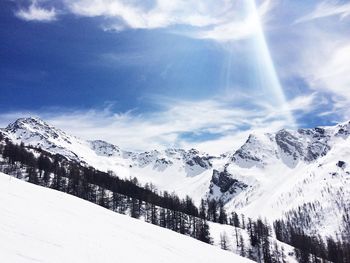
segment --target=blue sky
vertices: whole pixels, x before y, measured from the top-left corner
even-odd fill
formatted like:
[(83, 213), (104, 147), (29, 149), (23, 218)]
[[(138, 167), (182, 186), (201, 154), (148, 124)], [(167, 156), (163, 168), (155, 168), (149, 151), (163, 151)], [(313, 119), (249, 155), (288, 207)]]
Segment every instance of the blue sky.
[(193, 147), (216, 153), (232, 149), (243, 143), (249, 133), (273, 131), (283, 128), (312, 127), (318, 125), (328, 125), (350, 119), (350, 1), (326, 0), (322, 1), (268, 0), (209, 0), (205, 1), (191, 0), (127, 0), (56, 0), (16, 1), (6, 0), (0, 2), (0, 81), (1, 85), (0, 110), (0, 124), (4, 126), (18, 117), (35, 115), (75, 135), (89, 139), (104, 139), (126, 148), (139, 150), (168, 147)]

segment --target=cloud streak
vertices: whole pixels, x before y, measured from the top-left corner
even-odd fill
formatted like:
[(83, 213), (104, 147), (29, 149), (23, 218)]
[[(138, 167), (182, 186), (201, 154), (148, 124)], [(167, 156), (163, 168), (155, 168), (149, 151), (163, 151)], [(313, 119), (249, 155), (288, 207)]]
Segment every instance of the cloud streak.
[(323, 1), (317, 5), (315, 9), (310, 13), (300, 18), (295, 21), (297, 23), (305, 22), (317, 19), (333, 16), (339, 16), (342, 18), (344, 18), (350, 15), (350, 3), (342, 4), (341, 4), (337, 1), (331, 1), (327, 0), (329, 1)]
[[(289, 123), (284, 117), (284, 113), (263, 105), (251, 105), (247, 108), (242, 107), (239, 103), (229, 100), (217, 99), (197, 101), (181, 101), (162, 98), (162, 103), (157, 105), (162, 110), (146, 114), (142, 114), (133, 112), (115, 113), (108, 108), (100, 110), (79, 111), (69, 110), (52, 111), (47, 110), (43, 113), (33, 112), (15, 112), (0, 115), (0, 122), (4, 127), (18, 117), (29, 116), (37, 116), (73, 135), (86, 139), (102, 139), (118, 145), (127, 150), (139, 150), (162, 149), (170, 147), (196, 148), (213, 154), (217, 154), (236, 149), (243, 144), (249, 134), (253, 132), (271, 132), (283, 128), (288, 127)], [(313, 98), (296, 100), (293, 110), (301, 110), (301, 107), (311, 110)], [(208, 139), (202, 135), (215, 134), (214, 138)], [(185, 134), (192, 134), (191, 138), (186, 138)], [(302, 100), (299, 108), (295, 105)]]
[[(255, 21), (248, 14), (243, 14), (247, 4), (247, 0), (239, 0), (235, 1), (227, 0), (210, 0), (206, 1), (188, 0), (158, 0), (149, 2), (138, 0), (134, 1), (112, 0), (60, 0), (62, 8), (61, 13), (70, 13), (77, 16), (88, 17), (101, 17), (105, 18), (104, 30), (111, 30), (120, 31), (128, 28), (135, 29), (151, 29), (168, 28), (179, 25), (188, 27), (187, 30), (181, 30), (181, 33), (194, 38), (209, 39), (224, 41), (242, 39), (249, 37), (255, 30), (254, 25)], [(55, 8), (47, 9), (41, 7), (37, 1), (33, 1), (29, 8), (25, 9), (21, 9), (16, 12), (16, 16), (27, 21), (52, 21), (57, 19), (57, 12)], [(273, 7), (271, 0), (263, 0), (258, 9), (263, 20)], [(46, 3), (54, 3), (52, 0)]]
[[(170, 1), (164, 0), (157, 0), (152, 7), (148, 8), (142, 5), (140, 1), (133, 2), (133, 4), (127, 4), (126, 2), (113, 0), (95, 0), (91, 1), (75, 0), (66, 1), (66, 5), (71, 12), (76, 15), (92, 17), (103, 16), (112, 20), (111, 25), (103, 28), (108, 29), (114, 29), (118, 31), (125, 29), (126, 27), (136, 29), (146, 29), (165, 28), (177, 25), (183, 25), (192, 27), (192, 29), (181, 33), (191, 37), (202, 39), (211, 39), (221, 41), (229, 41), (243, 39), (250, 37), (256, 31), (256, 19), (248, 14), (244, 14), (247, 4), (246, 0), (231, 1), (227, 0), (212, 0), (206, 1), (186, 0), (174, 0)], [(272, 1), (266, 0), (259, 6), (259, 15), (263, 18), (267, 15), (272, 8)]]
[(90, 17), (103, 16), (114, 20), (115, 25), (118, 30), (124, 27), (139, 29), (145, 29), (164, 28), (172, 25), (181, 24), (200, 27), (209, 25), (220, 22), (219, 15), (231, 7), (230, 1), (226, 0), (213, 1), (209, 1), (205, 3), (198, 1), (191, 0), (187, 1), (181, 0), (175, 0), (171, 1), (161, 0), (156, 1), (149, 7), (143, 4), (143, 1), (133, 1), (129, 3), (124, 1), (116, 0), (94, 0), (90, 1), (76, 0), (65, 1), (66, 6), (73, 14)]
[[(310, 92), (316, 92), (317, 97), (323, 97), (327, 102), (322, 111), (321, 108), (318, 116), (338, 121), (346, 121), (349, 117), (350, 95), (349, 91), (350, 81), (350, 40), (349, 20), (345, 18), (350, 14), (350, 4), (343, 1), (316, 1), (299, 9), (305, 11), (298, 14), (300, 18), (291, 17), (289, 25), (285, 26), (286, 32), (278, 31), (278, 39), (285, 39), (284, 44), (276, 46), (273, 43), (271, 48), (275, 50), (274, 54), (277, 62), (280, 66), (279, 74), (282, 78), (290, 80), (292, 79), (303, 80), (298, 82), (301, 87), (292, 87), (302, 90), (310, 90)], [(308, 13), (304, 10), (310, 10), (310, 7), (312, 11)]]

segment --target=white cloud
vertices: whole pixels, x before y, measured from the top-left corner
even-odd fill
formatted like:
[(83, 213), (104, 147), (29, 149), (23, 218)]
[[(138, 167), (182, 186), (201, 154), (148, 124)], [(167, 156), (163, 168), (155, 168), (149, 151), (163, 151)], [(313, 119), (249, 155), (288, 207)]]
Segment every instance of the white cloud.
[[(89, 17), (102, 17), (106, 18), (105, 22), (102, 26), (104, 30), (113, 30), (120, 31), (127, 28), (138, 29), (146, 29), (167, 28), (176, 25), (182, 25), (190, 27), (187, 31), (183, 30), (181, 33), (191, 37), (211, 39), (222, 41), (234, 40), (247, 38), (255, 32), (256, 28), (256, 16), (249, 14), (252, 5), (255, 5), (253, 0), (209, 0), (205, 1), (191, 0), (155, 0), (150, 4), (142, 0), (129, 1), (121, 0), (61, 0), (63, 4), (63, 12), (71, 13), (75, 15)], [(17, 11), (16, 14), (19, 18), (30, 21), (51, 21), (57, 19), (57, 13), (54, 8), (48, 9), (43, 8), (38, 2), (34, 0), (28, 8)], [(267, 15), (277, 1), (266, 0), (262, 0), (258, 8), (258, 13), (262, 20), (266, 20)]]
[[(0, 115), (0, 125), (5, 126), (19, 117), (28, 116), (38, 116), (53, 125), (60, 128), (69, 133), (85, 139), (101, 139), (111, 142), (128, 150), (141, 150), (160, 149), (168, 147), (195, 148), (211, 153), (217, 154), (236, 149), (245, 142), (249, 133), (256, 132), (272, 132), (279, 129), (288, 127), (289, 124), (283, 113), (278, 110), (258, 105), (256, 109), (252, 109), (253, 105), (245, 106), (240, 103), (230, 100), (217, 99), (198, 101), (183, 101), (171, 100), (163, 98), (158, 106), (161, 107), (161, 111), (145, 114), (138, 114), (134, 112), (114, 113), (108, 108), (101, 110), (77, 111), (57, 110), (45, 110), (46, 113), (28, 112), (9, 113)], [(215, 134), (220, 136), (213, 139), (201, 139), (201, 134)], [(190, 140), (183, 136), (186, 132), (198, 137)], [(303, 107), (309, 107), (313, 100), (308, 100), (299, 106)], [(294, 110), (298, 109), (294, 105)]]
[[(243, 1), (235, 11), (228, 13), (224, 23), (216, 24), (209, 29), (199, 30), (191, 36), (201, 39), (211, 39), (221, 41), (223, 42), (230, 41), (245, 39), (255, 35), (260, 28), (262, 23), (268, 19), (267, 17), (270, 12), (278, 1), (275, 1), (274, 4), (269, 0), (264, 1), (259, 7), (255, 7), (254, 1), (248, 1)], [(247, 13), (244, 17), (240, 17), (237, 15), (237, 11), (241, 12), (245, 9), (249, 9)]]
[(227, 41), (244, 39), (249, 37), (255, 32), (257, 27), (252, 19), (249, 17), (243, 21), (237, 21), (221, 24), (214, 27), (208, 30), (199, 30), (199, 31), (189, 35), (196, 38), (203, 39), (210, 39), (222, 41)]
[(291, 67), (286, 75), (293, 75), (302, 77), (308, 84), (309, 88), (318, 92), (325, 92), (337, 97), (347, 99), (350, 103), (350, 94), (349, 90), (350, 84), (350, 38), (346, 35), (348, 30), (328, 32), (327, 30), (323, 30), (322, 25), (316, 24), (304, 29), (301, 34), (307, 35), (297, 42), (303, 48), (298, 51), (294, 49), (293, 62), (286, 60), (285, 64), (285, 68)]
[(171, 0), (173, 1), (161, 0), (157, 0), (151, 8), (145, 7), (142, 1), (138, 1), (128, 2), (120, 0), (92, 0), (90, 1), (78, 0), (65, 1), (66, 5), (71, 12), (77, 15), (90, 17), (101, 16), (113, 19), (117, 19), (116, 24), (117, 29), (120, 30), (120, 21), (124, 22), (125, 26), (132, 28), (150, 29), (167, 27), (172, 25), (181, 24), (193, 26), (207, 26), (221, 21), (218, 15), (230, 8), (230, 1), (226, 0), (220, 0), (203, 2), (199, 1)]
[(322, 89), (326, 89), (335, 93), (342, 97), (346, 97), (350, 102), (350, 94), (349, 90), (350, 86), (350, 43), (339, 47), (331, 52), (330, 53), (326, 63), (319, 67), (315, 69), (313, 73), (309, 78), (310, 83), (313, 87), (317, 87)]
[[(109, 20), (109, 24), (102, 27), (106, 30), (113, 30), (120, 31), (126, 28), (145, 29), (166, 28), (175, 25), (183, 25), (193, 27), (192, 30), (182, 33), (194, 38), (208, 38), (222, 41), (238, 39), (242, 39), (250, 36), (255, 31), (255, 20), (251, 16), (247, 16), (244, 11), (252, 0), (239, 0), (235, 1), (227, 0), (210, 0), (206, 1), (188, 0), (155, 0), (151, 6), (144, 5), (142, 1), (133, 1), (129, 2), (121, 0), (93, 0), (89, 1), (81, 0), (65, 0), (64, 2), (68, 10), (75, 15), (91, 17), (102, 16)], [(263, 19), (272, 8), (272, 0), (264, 0), (259, 7), (258, 12)]]
[[(286, 33), (280, 32), (278, 37), (285, 40), (282, 45), (272, 46), (276, 60), (280, 64), (279, 73), (282, 78), (290, 80), (297, 79), (300, 84), (300, 92), (305, 92), (306, 89), (316, 92), (314, 103), (320, 103), (319, 98), (323, 98), (328, 101), (325, 105), (319, 104), (319, 116), (322, 116), (342, 121), (349, 117), (348, 110), (346, 105), (350, 105), (350, 94), (349, 90), (350, 84), (350, 33), (349, 20), (339, 19), (339, 16), (346, 14), (345, 7), (350, 8), (350, 4), (342, 5), (337, 1), (324, 1), (318, 5), (312, 13), (295, 21), (309, 20), (309, 23), (293, 23), (286, 28)], [(317, 19), (315, 18), (328, 17), (328, 19)], [(342, 101), (338, 105), (335, 101)], [(334, 102), (334, 108), (330, 108)]]
[(333, 16), (340, 16), (344, 18), (350, 15), (350, 3), (342, 4), (339, 3), (339, 1), (333, 1), (335, 0), (329, 1), (330, 0), (326, 1), (323, 1), (317, 5), (315, 9), (310, 13), (296, 20), (295, 22), (298, 23), (304, 22), (316, 19)]
[(30, 6), (26, 9), (21, 9), (17, 11), (16, 11), (15, 15), (19, 18), (28, 21), (32, 21), (49, 22), (55, 20), (56, 20), (57, 16), (56, 10), (54, 8), (48, 9), (43, 8), (38, 5), (36, 1), (33, 1)]
[[(290, 111), (295, 112), (302, 111), (303, 113), (307, 113), (312, 111), (316, 108), (319, 103), (323, 103), (323, 101), (319, 98), (317, 93), (315, 92), (313, 93), (299, 96), (294, 98), (288, 102), (289, 106), (290, 107), (288, 107)], [(316, 99), (320, 100), (316, 102)]]

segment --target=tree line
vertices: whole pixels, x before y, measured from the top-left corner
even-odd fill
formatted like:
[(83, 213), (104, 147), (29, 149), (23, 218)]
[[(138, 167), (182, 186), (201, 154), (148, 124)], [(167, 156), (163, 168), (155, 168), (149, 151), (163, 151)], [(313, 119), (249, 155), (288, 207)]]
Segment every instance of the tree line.
[[(282, 242), (287, 243), (295, 247), (295, 255), (299, 262), (320, 262), (320, 258), (335, 262), (349, 262), (349, 241), (328, 239), (326, 244), (322, 243), (320, 238), (311, 237), (302, 232), (300, 221), (289, 218), (288, 221), (278, 220), (274, 222), (273, 227), (261, 219), (253, 220), (233, 212), (228, 215), (222, 202), (214, 199), (206, 200), (202, 199), (198, 209), (189, 195), (181, 200), (175, 193), (159, 192), (154, 185), (148, 184), (141, 186), (136, 178), (129, 179), (120, 179), (112, 172), (102, 172), (95, 169), (70, 160), (59, 154), (53, 155), (39, 148), (15, 144), (8, 140), (3, 138), (0, 132), (0, 153), (4, 159), (0, 167), (3, 172), (32, 183), (67, 193), (89, 201), (119, 213), (142, 219), (148, 222), (192, 237), (207, 243), (213, 243), (210, 235), (208, 221), (224, 224), (228, 224), (234, 227), (235, 231), (236, 250), (242, 256), (260, 262), (282, 263), (286, 262), (286, 254), (282, 246), (278, 245), (272, 238), (274, 230), (277, 239)], [(220, 240), (221, 249), (229, 249), (227, 234), (222, 234)], [(241, 232), (242, 228), (248, 233), (249, 243), (245, 242)], [(350, 231), (350, 221), (349, 216), (343, 219)], [(302, 218), (308, 218), (305, 214)]]
[[(273, 225), (275, 233), (277, 239), (294, 247), (296, 257), (299, 263), (320, 262), (324, 262), (325, 260), (338, 263), (350, 263), (350, 224), (349, 213), (346, 213), (343, 218), (343, 224), (341, 233), (337, 234), (337, 238), (329, 237), (325, 238), (325, 239), (320, 236), (311, 236), (305, 233), (303, 226), (310, 220), (307, 207), (313, 206), (313, 204), (305, 204), (305, 205), (294, 210), (289, 213), (284, 220), (276, 220)], [(345, 210), (349, 212), (349, 209)]]
[[(189, 196), (181, 200), (175, 193), (159, 192), (153, 184), (146, 184), (143, 188), (135, 178), (128, 180), (119, 178), (112, 172), (102, 172), (91, 167), (83, 166), (76, 162), (67, 160), (64, 156), (58, 154), (53, 155), (39, 148), (34, 148), (23, 144), (17, 145), (8, 140), (3, 140), (3, 144), (0, 144), (0, 152), (4, 160), (1, 166), (2, 171), (18, 178), (26, 180), (31, 183), (47, 187), (79, 197), (119, 213), (127, 214), (135, 218), (141, 218), (147, 222), (190, 236), (207, 243), (213, 243), (210, 235), (208, 221), (235, 226), (236, 232), (237, 248), (242, 256), (251, 258), (257, 261), (272, 262), (273, 255), (270, 248), (269, 238), (271, 234), (268, 227), (260, 220), (256, 221), (249, 219), (246, 224), (243, 214), (241, 218), (234, 212), (228, 215), (223, 203), (214, 199), (210, 200), (202, 199), (198, 209)], [(242, 235), (238, 233), (237, 229), (246, 229), (250, 234), (250, 245), (245, 244)], [(224, 236), (221, 241), (223, 249), (227, 249), (227, 242)]]
[[(198, 210), (193, 201), (189, 196), (181, 200), (176, 194), (166, 192), (158, 193), (155, 187), (151, 184), (146, 184), (145, 187), (141, 187), (136, 178), (128, 180), (119, 178), (111, 172), (106, 173), (97, 170), (92, 167), (87, 167), (73, 161), (69, 161), (63, 156), (58, 154), (53, 155), (41, 149), (34, 149), (30, 147), (26, 147), (22, 144), (18, 145), (6, 140), (4, 145), (1, 146), (0, 151), (7, 165), (2, 164), (2, 168), (3, 172), (10, 174), (20, 179), (24, 179), (31, 183), (47, 187), (70, 194), (102, 206), (106, 208), (120, 213), (127, 214), (135, 218), (142, 218), (146, 221), (159, 226), (167, 228), (180, 233), (188, 235), (207, 243), (211, 242), (208, 225), (206, 218), (200, 218)], [(34, 152), (38, 152), (39, 156), (35, 157)]]

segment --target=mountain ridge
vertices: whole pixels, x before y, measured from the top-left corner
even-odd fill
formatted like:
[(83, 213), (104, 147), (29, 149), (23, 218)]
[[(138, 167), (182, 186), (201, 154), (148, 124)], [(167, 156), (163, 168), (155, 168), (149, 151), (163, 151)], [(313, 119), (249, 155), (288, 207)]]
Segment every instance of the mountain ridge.
[[(52, 153), (58, 153), (68, 158), (104, 171), (112, 170), (121, 178), (135, 177), (143, 184), (151, 182), (160, 190), (173, 191), (181, 196), (190, 195), (198, 205), (203, 197), (223, 202), (228, 211), (237, 211), (256, 218), (261, 216), (273, 219), (284, 217), (296, 210), (307, 203), (316, 204), (315, 221), (309, 228), (311, 234), (321, 230), (324, 235), (333, 235), (345, 211), (337, 207), (337, 197), (350, 202), (350, 171), (347, 164), (350, 163), (350, 143), (348, 139), (350, 132), (350, 122), (346, 122), (333, 126), (308, 129), (288, 130), (283, 129), (275, 133), (257, 134), (250, 135), (245, 143), (238, 149), (232, 151), (225, 155), (215, 156), (200, 152), (194, 149), (188, 150), (178, 149), (156, 150), (145, 152), (133, 152), (122, 150), (117, 146), (101, 140), (86, 141), (70, 135), (48, 124), (37, 118), (22, 118), (2, 129), (4, 135), (15, 142), (42, 148)], [(340, 214), (332, 221), (327, 213), (333, 213)], [(339, 162), (343, 163), (340, 168)]]

